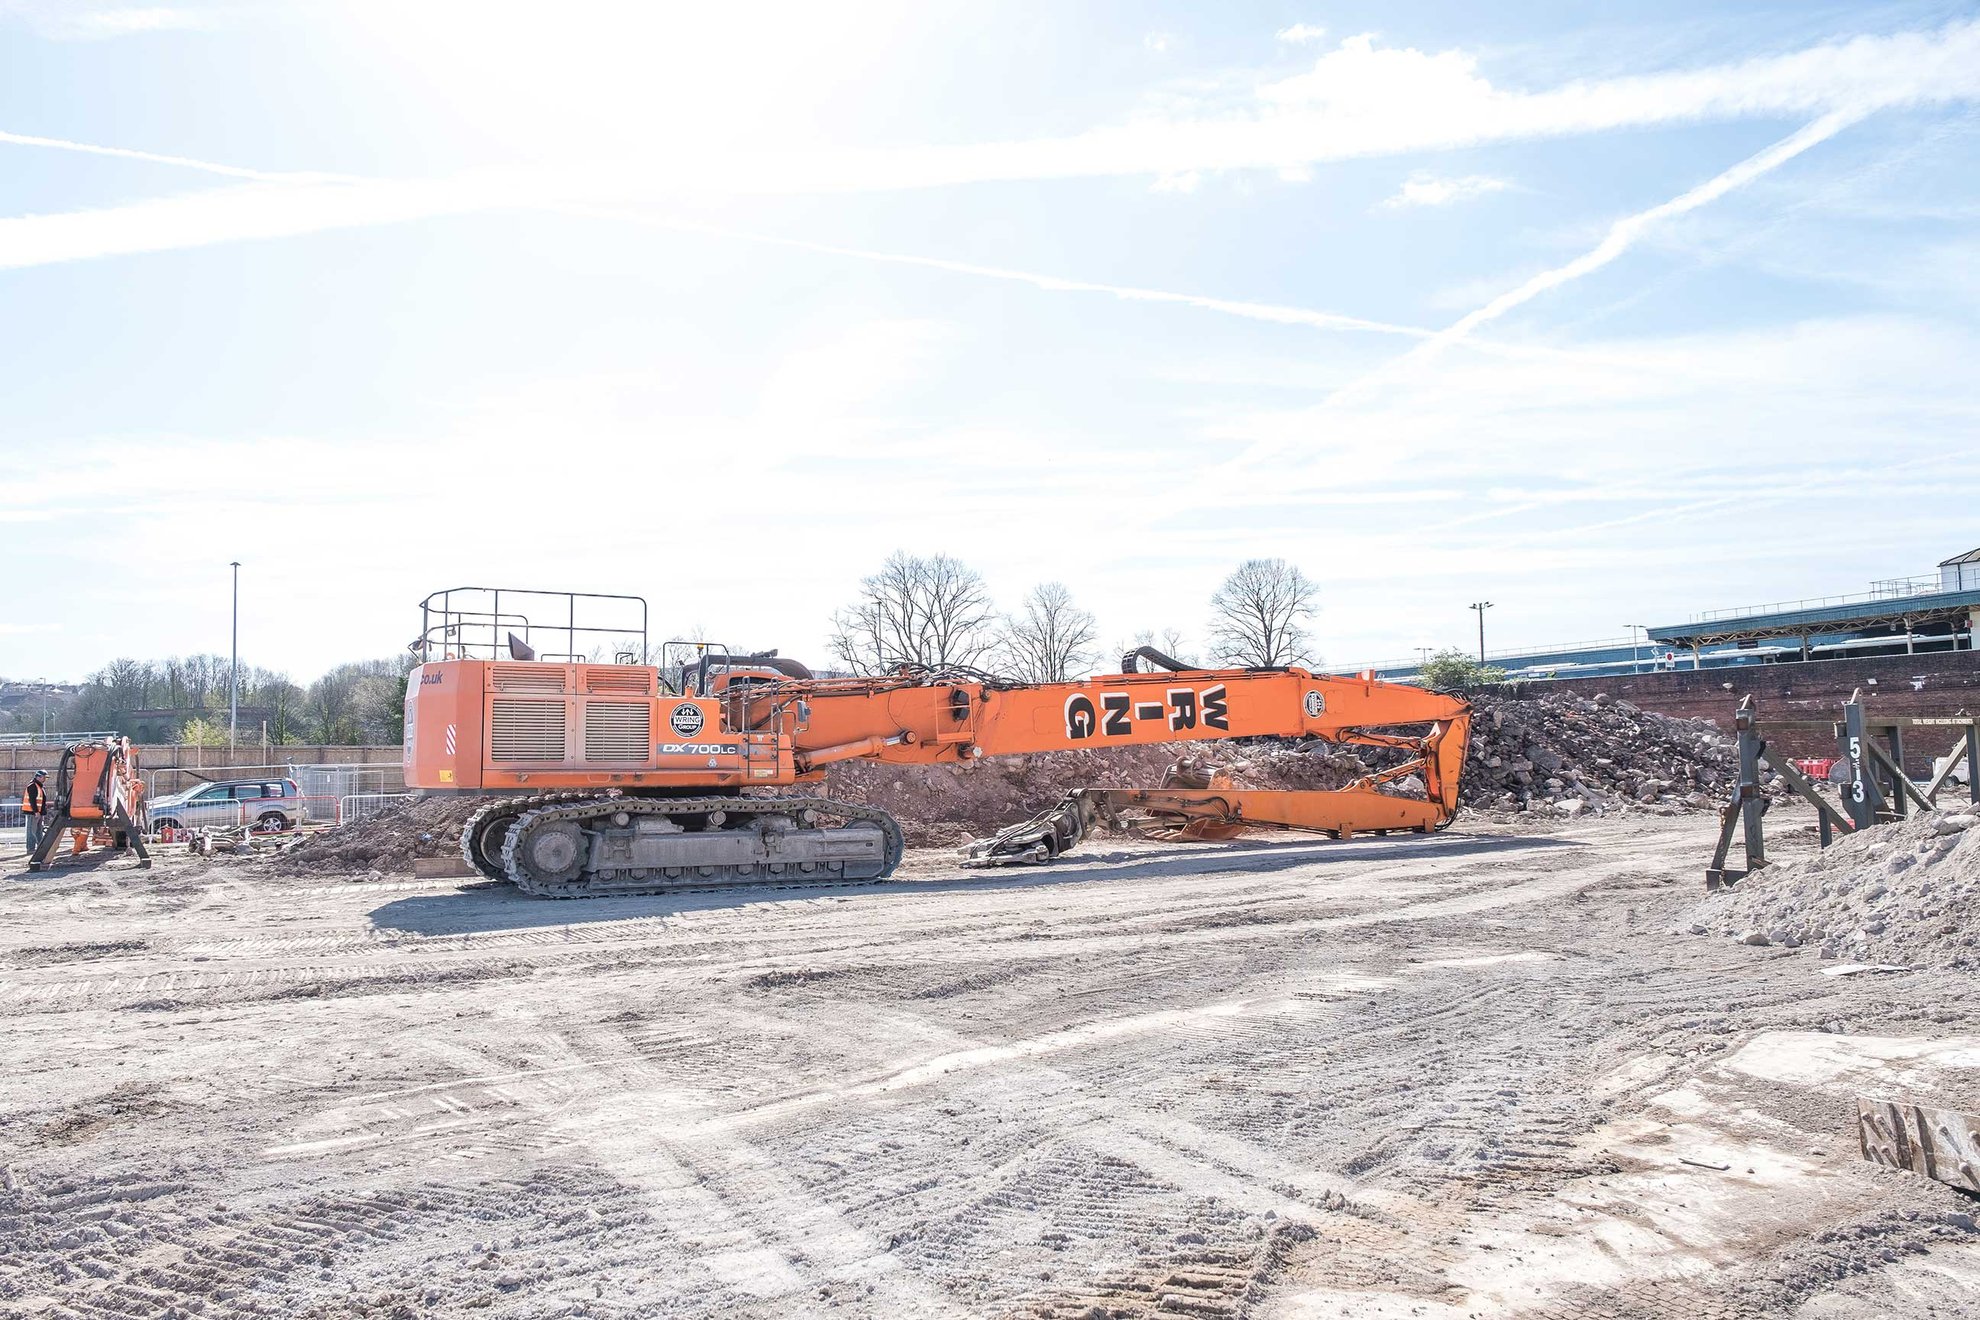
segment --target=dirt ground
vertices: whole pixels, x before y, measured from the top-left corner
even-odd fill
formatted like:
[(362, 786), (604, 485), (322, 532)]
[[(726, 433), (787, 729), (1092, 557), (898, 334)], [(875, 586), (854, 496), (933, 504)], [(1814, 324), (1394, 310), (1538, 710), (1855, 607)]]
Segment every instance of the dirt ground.
[[(271, 867), (167, 858), (156, 868), (30, 876), (0, 863), (0, 1314), (11, 1316), (849, 1316), (1854, 1317), (1980, 1315), (1980, 1204), (1942, 1185), (1862, 1163), (1852, 1134), (1855, 1094), (1905, 1095), (1980, 1110), (1980, 997), (1966, 972), (1828, 976), (1820, 954), (1690, 933), (1713, 819), (1634, 817), (1565, 823), (1542, 835), (1466, 822), (1440, 836), (1320, 842), (1284, 836), (1195, 845), (1101, 844), (1053, 869), (982, 873), (921, 852), (887, 885), (557, 903), (474, 881), (282, 877)], [(1784, 819), (1772, 820), (1778, 853), (1813, 847)]]

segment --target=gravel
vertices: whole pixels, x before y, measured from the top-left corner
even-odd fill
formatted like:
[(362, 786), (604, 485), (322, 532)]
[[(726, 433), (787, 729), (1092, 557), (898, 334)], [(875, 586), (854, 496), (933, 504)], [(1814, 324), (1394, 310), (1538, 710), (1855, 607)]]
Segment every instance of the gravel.
[[(447, 879), (261, 886), (177, 853), (115, 885), (102, 872), (34, 873), (0, 858), (0, 1315), (266, 1317), (732, 1320), (951, 1318), (1422, 1316), (1851, 1320), (1970, 1313), (1974, 1203), (1947, 1185), (1864, 1163), (1853, 1136), (1855, 1090), (1872, 1077), (1957, 1108), (1962, 1039), (1979, 1027), (1970, 973), (1822, 977), (1816, 959), (1663, 933), (1692, 905), (1711, 820), (1638, 816), (1577, 822), (1547, 841), (1459, 826), (1433, 839), (1190, 850), (1127, 841), (1051, 875), (968, 877), (939, 854), (913, 854), (894, 885), (553, 903)], [(201, 887), (203, 899), (163, 901), (162, 885)]]
[(1696, 933), (1728, 935), (1753, 945), (1816, 946), (1824, 958), (1914, 966), (1980, 967), (1980, 820), (1969, 808), (1932, 811), (1846, 836), (1817, 856), (1760, 871), (1728, 891), (1708, 898), (1693, 911), (1689, 928)]

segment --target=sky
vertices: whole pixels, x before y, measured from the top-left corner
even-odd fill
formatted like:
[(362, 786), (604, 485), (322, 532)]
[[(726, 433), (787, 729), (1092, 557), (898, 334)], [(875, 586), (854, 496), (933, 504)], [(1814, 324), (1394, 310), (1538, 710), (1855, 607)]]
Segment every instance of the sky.
[(231, 560), (241, 561), (241, 657), (301, 678), (406, 644), (428, 591), (471, 584), (642, 594), (656, 632), (822, 659), (832, 615), (891, 551), (950, 554), (979, 570), (1005, 608), (1054, 579), (1097, 616), (1103, 647), (1173, 628), (1200, 646), (1212, 591), (1242, 559), (1284, 557), (1317, 582), (1316, 654), (1334, 666), (1476, 643), (1471, 602), (1486, 600), (1490, 648), (1612, 638), (1716, 608), (1855, 591), (1980, 546), (1980, 6), (1965, 4), (1170, 3), (518, 4), (487, 0), (108, 3), (0, 0), (0, 551), (13, 569), (0, 624), (0, 677), (73, 680), (114, 658), (228, 650)]

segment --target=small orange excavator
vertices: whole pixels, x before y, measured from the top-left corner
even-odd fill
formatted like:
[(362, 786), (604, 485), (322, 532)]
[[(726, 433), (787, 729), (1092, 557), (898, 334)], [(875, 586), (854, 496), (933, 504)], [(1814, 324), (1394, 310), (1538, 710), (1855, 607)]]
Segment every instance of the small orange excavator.
[(152, 865), (145, 843), (144, 790), (135, 751), (126, 737), (108, 737), (82, 742), (65, 749), (54, 777), (40, 845), (29, 858), (30, 871), (46, 870), (65, 834), (75, 835), (75, 852), (81, 852), (83, 840), (97, 841), (120, 850), (134, 848), (143, 869)]
[[(773, 652), (739, 656), (711, 643), (669, 643), (661, 655), (691, 655), (692, 663), (649, 664), (645, 601), (634, 597), (456, 587), (427, 597), (405, 702), (405, 784), (423, 793), (489, 796), (463, 828), (462, 855), (481, 872), (537, 895), (560, 897), (647, 893), (734, 883), (828, 883), (885, 878), (905, 848), (900, 825), (883, 810), (789, 791), (819, 782), (830, 764), (856, 759), (902, 764), (965, 764), (981, 758), (1074, 749), (1276, 736), (1397, 749), (1405, 763), (1339, 791), (1290, 793), (1202, 792), (1181, 788), (1124, 791), (1172, 796), (1140, 805), (1346, 834), (1441, 829), (1455, 814), (1471, 713), (1460, 699), (1372, 679), (1319, 676), (1298, 668), (1200, 670), (1145, 647), (1124, 658), (1122, 673), (1063, 683), (1019, 683), (969, 669), (906, 668), (882, 677), (823, 677)], [(1420, 775), (1424, 798), (1381, 792), (1375, 782)], [(577, 623), (579, 607), (615, 610), (607, 625)]]

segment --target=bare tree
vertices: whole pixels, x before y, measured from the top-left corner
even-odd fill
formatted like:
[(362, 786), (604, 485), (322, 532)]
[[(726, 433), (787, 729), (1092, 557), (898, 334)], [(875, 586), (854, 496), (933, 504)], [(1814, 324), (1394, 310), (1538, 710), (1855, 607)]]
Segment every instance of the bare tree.
[(267, 729), (270, 740), (277, 745), (299, 740), (305, 716), (306, 691), (287, 679), (286, 675), (266, 674), (258, 678), (251, 691), (250, 703), (267, 710)]
[(1212, 596), (1211, 640), (1219, 660), (1227, 664), (1251, 667), (1273, 667), (1308, 662), (1311, 637), (1303, 624), (1312, 617), (1316, 585), (1296, 567), (1281, 559), (1247, 559), (1222, 584)]
[(299, 722), (316, 743), (334, 745), (369, 743), (384, 745), (400, 741), (403, 734), (403, 703), (412, 657), (408, 655), (338, 665), (313, 682), (307, 689)]
[(856, 673), (873, 674), (890, 672), (904, 665), (979, 665), (997, 644), (997, 616), (981, 576), (954, 558), (941, 554), (925, 558), (896, 551), (876, 574), (863, 578), (859, 600), (834, 614), (832, 647), (839, 660)]
[(1063, 682), (1089, 669), (1093, 658), (1091, 647), (1096, 634), (1094, 615), (1074, 605), (1070, 592), (1062, 583), (1048, 582), (1036, 586), (1022, 604), (1019, 612), (1003, 620), (1000, 650), (1003, 666), (1012, 676), (1028, 682)]

